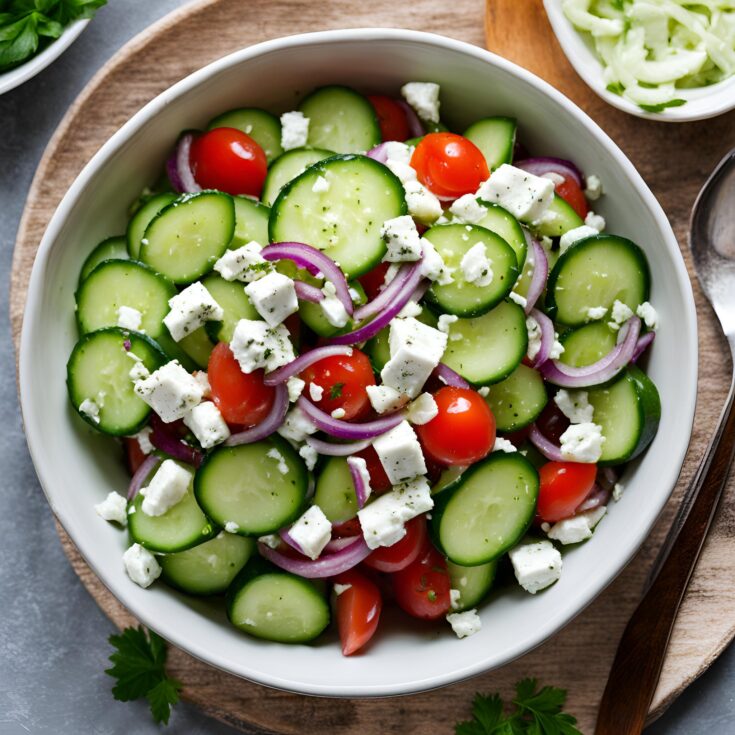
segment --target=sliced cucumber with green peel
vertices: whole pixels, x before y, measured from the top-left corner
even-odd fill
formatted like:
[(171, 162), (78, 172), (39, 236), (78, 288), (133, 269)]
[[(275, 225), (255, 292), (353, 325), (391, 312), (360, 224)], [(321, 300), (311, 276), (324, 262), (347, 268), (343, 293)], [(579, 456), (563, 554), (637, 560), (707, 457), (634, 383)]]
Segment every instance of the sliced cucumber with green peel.
[(547, 212), (556, 216), (547, 218), (538, 226), (534, 228), (536, 233), (540, 236), (555, 237), (559, 237), (569, 231), (582, 226), (584, 222), (570, 205), (558, 195), (554, 194), (553, 200)]
[(197, 499), (204, 512), (223, 528), (228, 522), (237, 524), (237, 534), (258, 536), (274, 532), (297, 518), (303, 509), (308, 483), (308, 474), (304, 463), (292, 447), (279, 437), (272, 437), (267, 440), (233, 447), (220, 447), (209, 453), (197, 472), (194, 485)]
[[(390, 326), (387, 326), (368, 342), (365, 349), (371, 360), (373, 367), (377, 372), (381, 371), (390, 358), (389, 338)], [(417, 317), (417, 320), (432, 327), (436, 327), (438, 322), (437, 316), (425, 306)]]
[[(299, 306), (299, 315), (304, 324), (321, 337), (330, 337), (343, 332), (348, 332), (354, 330), (354, 324), (348, 320), (346, 327), (337, 327), (331, 324), (325, 315), (323, 310), (319, 304), (306, 301), (302, 301)], [(353, 281), (349, 283), (350, 289), (354, 290), (359, 297), (354, 303), (355, 307), (366, 303), (367, 299), (365, 292), (359, 281)], [(310, 280), (303, 277), (302, 280)], [(319, 280), (314, 283), (319, 284)]]
[(589, 321), (588, 312), (590, 308), (603, 307), (610, 309), (617, 299), (635, 311), (639, 305), (648, 299), (650, 288), (650, 270), (645, 255), (638, 245), (625, 238), (611, 235), (597, 235), (577, 241), (562, 254), (551, 272), (548, 280), (546, 301), (550, 317), (569, 326), (579, 326)]
[(76, 294), (78, 326), (81, 334), (118, 324), (118, 310), (122, 305), (137, 309), (142, 315), (141, 330), (154, 339), (165, 332), (163, 319), (169, 311), (168, 300), (176, 294), (176, 288), (171, 281), (144, 264), (128, 260), (109, 260), (101, 262), (84, 281)]
[(472, 384), (477, 385), (487, 385), (499, 382), (509, 376), (523, 360), (528, 348), (528, 339), (525, 312), (517, 303), (507, 300), (502, 302), (491, 311), (477, 318), (461, 319), (451, 325), (450, 336), (442, 361)]
[[(330, 158), (313, 165), (284, 188), (272, 206), (269, 224), (270, 242), (288, 241), (305, 242), (323, 251), (338, 263), (349, 280), (370, 270), (380, 262), (386, 251), (386, 246), (381, 236), (381, 229), (385, 221), (406, 214), (405, 194), (401, 182), (387, 167), (370, 158), (360, 155), (343, 155)], [(315, 193), (313, 187), (319, 177), (325, 178), (329, 186), (327, 191)]]
[(660, 398), (656, 386), (641, 370), (634, 366), (629, 366), (619, 379), (610, 384), (588, 391), (589, 402), (594, 408), (593, 422), (601, 426), (605, 439), (599, 465), (617, 465), (637, 457), (648, 446), (655, 436), (660, 419), (661, 409)]
[(334, 151), (321, 149), (307, 148), (298, 148), (287, 151), (283, 154), (269, 167), (261, 196), (263, 204), (271, 206), (284, 186), (300, 175), (310, 166), (320, 161), (335, 155)]
[(233, 201), (235, 209), (235, 229), (233, 238), (227, 249), (236, 249), (252, 241), (264, 246), (268, 243), (268, 223), (270, 211), (268, 207), (243, 196), (234, 196)]
[(220, 594), (225, 592), (235, 577), (249, 560), (255, 549), (255, 540), (224, 532), (220, 532), (216, 537), (187, 550), (171, 554), (167, 554), (159, 558), (163, 579), (170, 585), (188, 594), (203, 596)]
[(450, 466), (443, 470), (437, 482), (432, 486), (431, 491), (432, 495), (440, 492), (454, 484), (463, 473), (467, 470), (467, 466), (458, 466)]
[(206, 191), (196, 194), (185, 194), (161, 211), (146, 228), (140, 253), (140, 259), (178, 284), (189, 284), (208, 273), (230, 244), (235, 233), (235, 208), (232, 196), (219, 192)]
[[(72, 404), (86, 422), (104, 433), (120, 436), (135, 434), (146, 422), (151, 412), (150, 407), (134, 392), (129, 373), (135, 363), (127, 353), (131, 352), (138, 357), (149, 371), (153, 372), (167, 361), (157, 344), (146, 336), (115, 327), (111, 327), (86, 334), (79, 341), (72, 352), (67, 365), (67, 387)], [(79, 410), (85, 400), (93, 400), (99, 409), (98, 421)], [(129, 350), (125, 347), (129, 341)]]
[(100, 263), (106, 260), (124, 260), (128, 259), (127, 239), (123, 236), (114, 236), (106, 239), (99, 243), (84, 261), (79, 278), (80, 285)]
[(223, 321), (209, 322), (204, 326), (211, 339), (216, 342), (230, 342), (237, 324), (242, 319), (259, 320), (260, 316), (253, 306), (244, 290), (245, 284), (238, 281), (228, 281), (213, 273), (205, 277), (202, 282), (214, 299), (223, 308), (224, 316)]
[(228, 619), (235, 627), (257, 638), (284, 643), (303, 643), (316, 639), (330, 623), (330, 608), (324, 595), (314, 583), (309, 580), (282, 571), (266, 563), (260, 558), (254, 557), (237, 576), (228, 590), (226, 599)]
[(368, 151), (381, 142), (381, 134), (377, 116), (373, 107), (367, 99), (349, 87), (333, 85), (319, 88), (306, 97), (298, 107), (309, 120), (308, 142), (310, 146), (332, 150), (338, 153), (351, 153), (357, 151)]
[[(433, 284), (426, 296), (428, 302), (443, 312), (465, 317), (477, 317), (487, 312), (503, 300), (510, 292), (518, 277), (517, 254), (503, 238), (487, 229), (476, 225), (445, 224), (432, 227), (423, 237), (431, 242), (442, 257), (446, 265), (454, 274), (453, 282), (445, 285)], [(460, 265), (463, 258), (470, 249), (480, 243), (485, 246), (485, 252), (492, 269), (492, 279), (487, 285), (479, 286), (468, 282), (464, 279)]]
[(195, 364), (199, 368), (206, 369), (210, 355), (215, 346), (204, 327), (200, 327), (178, 341), (178, 345)]
[(611, 329), (604, 320), (590, 323), (577, 328), (566, 331), (560, 338), (564, 351), (559, 359), (563, 363), (575, 367), (582, 367), (590, 365), (599, 360), (611, 351), (616, 345), (619, 332)]
[(178, 198), (178, 195), (172, 192), (166, 192), (152, 196), (146, 200), (137, 210), (130, 220), (127, 229), (126, 236), (128, 253), (131, 259), (139, 259), (142, 240), (146, 229), (150, 223), (164, 208), (168, 206)]
[(475, 566), (463, 566), (447, 561), (447, 568), (451, 582), (451, 588), (460, 592), (460, 597), (453, 611), (462, 611), (474, 607), (486, 597), (491, 588), (495, 578), (497, 567), (497, 561), (493, 561), (486, 564)]
[(223, 127), (235, 128), (251, 137), (264, 151), (269, 164), (283, 152), (281, 145), (281, 125), (279, 119), (271, 113), (259, 108), (241, 108), (231, 110), (213, 119), (206, 128), (210, 130)]
[(490, 170), (494, 170), (502, 164), (509, 164), (512, 160), (516, 134), (517, 124), (515, 119), (507, 117), (488, 117), (474, 123), (464, 132), (463, 136), (468, 139), (478, 147), (483, 154)]
[(450, 561), (463, 566), (476, 566), (496, 560), (511, 548), (523, 537), (535, 515), (539, 486), (539, 476), (535, 468), (520, 453), (494, 453), (469, 469), (456, 482), (435, 496), (436, 503), (432, 513), (431, 528), (434, 540)]
[(511, 375), (502, 381), (491, 386), (485, 399), (495, 418), (497, 430), (504, 432), (514, 432), (534, 422), (542, 412), (548, 401), (548, 397), (543, 379), (537, 371), (521, 363)]
[(347, 462), (345, 457), (330, 457), (324, 464), (316, 480), (314, 503), (320, 507), (331, 523), (341, 523), (356, 516), (358, 509), (354, 485)]
[(522, 268), (526, 260), (527, 252), (527, 242), (522, 228), (517, 219), (505, 209), (496, 204), (491, 204), (487, 206), (488, 211), (481, 221), (476, 224), (498, 234), (516, 252), (518, 267)]

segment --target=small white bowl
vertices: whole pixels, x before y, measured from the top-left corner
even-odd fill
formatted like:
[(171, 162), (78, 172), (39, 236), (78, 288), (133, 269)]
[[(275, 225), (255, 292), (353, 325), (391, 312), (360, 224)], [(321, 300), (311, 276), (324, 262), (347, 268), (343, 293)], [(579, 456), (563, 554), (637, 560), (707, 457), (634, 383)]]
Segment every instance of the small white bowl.
[[(66, 193), (41, 242), (30, 280), (20, 350), (20, 391), (27, 438), (35, 466), (52, 509), (98, 577), (140, 621), (197, 658), (232, 673), (266, 685), (307, 694), (358, 697), (404, 694), (446, 685), (502, 665), (537, 646), (576, 616), (623, 568), (647, 536), (674, 487), (689, 441), (695, 405), (697, 374), (697, 328), (691, 285), (674, 235), (662, 209), (630, 161), (591, 119), (555, 89), (521, 68), (478, 47), (430, 34), (390, 29), (360, 29), (298, 35), (266, 42), (234, 53), (187, 77), (146, 105), (99, 150)], [(306, 92), (323, 83), (344, 83), (371, 92), (395, 94), (408, 79), (441, 83), (443, 116), (451, 127), (462, 131), (470, 122), (489, 114), (513, 115), (519, 120), (521, 141), (534, 153), (575, 159), (582, 170), (600, 175), (607, 195), (598, 204), (610, 230), (639, 242), (653, 267), (653, 301), (663, 320), (647, 367), (661, 394), (663, 415), (658, 435), (643, 457), (630, 466), (623, 479), (627, 493), (611, 510), (589, 542), (566, 552), (561, 582), (534, 597), (513, 585), (481, 607), (482, 630), (470, 640), (457, 640), (445, 622), (432, 626), (388, 610), (378, 635), (362, 656), (343, 658), (333, 632), (311, 646), (289, 646), (252, 639), (227, 623), (222, 602), (187, 598), (160, 583), (145, 591), (127, 579), (121, 559), (127, 535), (98, 518), (93, 507), (111, 488), (123, 492), (129, 480), (112, 441), (82, 424), (69, 404), (65, 383), (67, 359), (77, 338), (73, 294), (83, 259), (100, 239), (123, 231), (128, 203), (158, 175), (181, 129), (202, 127), (215, 115), (236, 106), (261, 106), (274, 111), (290, 110)]]
[(633, 102), (608, 90), (603, 76), (604, 66), (597, 55), (589, 38), (577, 30), (565, 15), (562, 9), (562, 0), (544, 0), (544, 6), (553, 30), (565, 55), (577, 73), (596, 94), (609, 104), (627, 113), (643, 118), (667, 122), (684, 122), (712, 118), (735, 108), (735, 76), (710, 86), (677, 90), (677, 96), (688, 101), (679, 107), (671, 107), (660, 113), (646, 112)]
[(19, 66), (0, 74), (0, 95), (11, 90), (32, 78), (58, 58), (78, 37), (86, 27), (91, 19), (82, 19), (72, 23), (63, 31), (62, 35), (43, 50)]

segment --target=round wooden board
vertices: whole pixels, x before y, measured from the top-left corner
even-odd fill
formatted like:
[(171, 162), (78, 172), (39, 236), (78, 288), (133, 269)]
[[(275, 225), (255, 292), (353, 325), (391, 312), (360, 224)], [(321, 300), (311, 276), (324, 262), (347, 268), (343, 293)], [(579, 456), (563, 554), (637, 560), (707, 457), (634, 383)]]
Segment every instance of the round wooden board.
[[(278, 734), (330, 728), (346, 735), (381, 735), (386, 732), (452, 732), (452, 723), (466, 717), (473, 693), (498, 690), (507, 695), (515, 681), (527, 675), (569, 689), (568, 708), (578, 717), (582, 732), (592, 732), (596, 711), (619, 636), (638, 599), (650, 564), (670, 525), (676, 507), (709, 438), (726, 393), (727, 359), (714, 319), (695, 284), (700, 328), (700, 371), (699, 402), (691, 447), (674, 496), (646, 544), (620, 577), (569, 626), (539, 648), (502, 669), (439, 691), (393, 700), (326, 700), (293, 695), (261, 687), (216, 670), (176, 649), (170, 653), (171, 672), (184, 683), (184, 696), (213, 716), (239, 728)], [(179, 79), (212, 60), (244, 46), (273, 37), (321, 29), (375, 26), (405, 27), (441, 33), (482, 46), (482, 0), (414, 0), (409, 4), (385, 0), (306, 3), (295, 0), (251, 0), (244, 14), (242, 0), (209, 0), (189, 5), (168, 16), (126, 45), (93, 79), (68, 112), (48, 146), (31, 187), (14, 254), (10, 307), (14, 340), (18, 343), (28, 280), (37, 245), (54, 210), (73, 179), (104, 141), (147, 101)], [(735, 142), (735, 113), (702, 123), (671, 125), (641, 121), (606, 106), (579, 79), (568, 65), (550, 30), (539, 0), (488, 0), (486, 20), (488, 47), (550, 80), (594, 117), (626, 151), (661, 201), (684, 248), (688, 215), (696, 193), (713, 166)], [(731, 482), (678, 619), (650, 718), (656, 718), (717, 656), (735, 635), (735, 589), (728, 583), (735, 546), (735, 501)], [(81, 580), (106, 614), (121, 628), (135, 622), (84, 563), (68, 536), (58, 527), (64, 549)]]

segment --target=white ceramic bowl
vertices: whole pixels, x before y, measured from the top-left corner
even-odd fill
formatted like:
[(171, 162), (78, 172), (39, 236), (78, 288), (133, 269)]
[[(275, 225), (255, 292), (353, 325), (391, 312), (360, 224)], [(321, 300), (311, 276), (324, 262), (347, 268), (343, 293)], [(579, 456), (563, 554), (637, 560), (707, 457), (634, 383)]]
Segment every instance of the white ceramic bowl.
[(36, 75), (59, 57), (78, 37), (86, 27), (90, 20), (82, 19), (70, 24), (63, 32), (61, 36), (39, 53), (21, 65), (9, 71), (0, 74), (0, 95), (13, 89)]
[(609, 91), (603, 77), (604, 67), (598, 56), (590, 39), (575, 29), (562, 10), (562, 0), (544, 0), (544, 6), (557, 39), (567, 58), (577, 73), (596, 94), (609, 104), (625, 112), (643, 118), (667, 122), (684, 122), (711, 118), (735, 108), (735, 76), (710, 86), (677, 90), (677, 97), (687, 100), (687, 103), (679, 107), (671, 107), (660, 113), (647, 112), (631, 101)]
[[(647, 535), (673, 489), (689, 441), (696, 395), (697, 345), (695, 314), (688, 276), (666, 216), (631, 163), (598, 126), (561, 94), (524, 70), (477, 47), (434, 35), (401, 30), (363, 29), (307, 34), (266, 42), (227, 56), (181, 81), (144, 107), (100, 149), (71, 187), (54, 216), (41, 243), (32, 274), (21, 339), (20, 390), (27, 437), (36, 469), (53, 511), (104, 584), (139, 620), (194, 656), (230, 672), (267, 685), (309, 694), (356, 697), (408, 693), (448, 684), (501, 665), (533, 648), (570, 621), (620, 572)], [(126, 535), (101, 520), (92, 508), (110, 489), (123, 490), (129, 481), (110, 440), (82, 426), (67, 400), (64, 365), (77, 338), (74, 320), (74, 290), (81, 262), (100, 239), (123, 230), (127, 205), (148, 182), (155, 180), (181, 129), (201, 127), (216, 114), (239, 105), (256, 105), (278, 111), (291, 109), (305, 92), (322, 83), (348, 83), (364, 90), (393, 93), (408, 79), (441, 82), (443, 114), (450, 126), (461, 131), (469, 122), (493, 112), (518, 117), (522, 142), (535, 153), (573, 158), (583, 170), (600, 175), (607, 193), (598, 206), (613, 231), (638, 241), (647, 253), (654, 276), (652, 299), (663, 320), (648, 367), (660, 390), (664, 415), (657, 437), (641, 461), (634, 463), (623, 480), (627, 491), (587, 544), (566, 552), (561, 582), (535, 597), (514, 586), (482, 607), (483, 630), (470, 640), (457, 640), (447, 625), (428, 626), (390, 613), (369, 651), (360, 657), (343, 658), (332, 634), (312, 646), (288, 646), (251, 639), (227, 624), (222, 604), (185, 598), (160, 583), (145, 591), (127, 579), (120, 558), (126, 546)]]

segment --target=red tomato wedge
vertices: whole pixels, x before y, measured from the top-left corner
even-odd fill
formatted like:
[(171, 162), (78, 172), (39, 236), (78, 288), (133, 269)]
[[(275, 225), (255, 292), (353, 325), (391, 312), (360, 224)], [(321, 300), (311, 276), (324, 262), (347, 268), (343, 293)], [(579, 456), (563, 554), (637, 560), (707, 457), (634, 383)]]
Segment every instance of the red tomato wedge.
[(336, 602), (336, 610), (337, 624), (341, 642), (343, 655), (349, 656), (361, 649), (373, 636), (377, 628), (382, 608), (382, 599), (378, 587), (364, 575), (355, 570), (350, 570), (335, 578), (335, 584), (350, 586), (337, 595)]
[(397, 603), (408, 614), (421, 619), (433, 620), (444, 616), (450, 609), (450, 580), (445, 559), (428, 541), (417, 559), (412, 563), (393, 575), (393, 585)]
[(425, 517), (419, 516), (406, 523), (406, 534), (400, 541), (389, 547), (381, 547), (372, 552), (362, 563), (367, 566), (381, 572), (388, 573), (393, 573), (404, 569), (415, 561), (426, 544), (426, 524)]
[(540, 478), (540, 485), (537, 512), (541, 520), (552, 523), (570, 517), (589, 494), (595, 482), (597, 468), (595, 464), (586, 464), (570, 462), (549, 462), (541, 467), (539, 472)]
[(574, 179), (570, 177), (564, 177), (564, 181), (555, 185), (555, 190), (557, 194), (569, 204), (580, 217), (584, 220), (589, 211), (589, 207), (583, 191)]
[(377, 116), (381, 132), (382, 141), (404, 141), (410, 137), (410, 130), (405, 111), (402, 108), (394, 99), (384, 95), (368, 95), (368, 99), (372, 105)]

